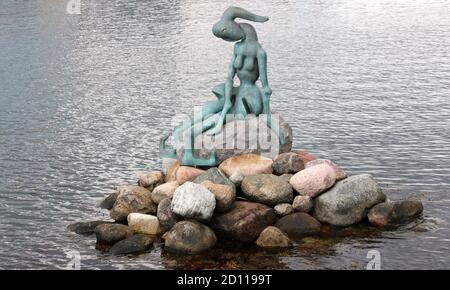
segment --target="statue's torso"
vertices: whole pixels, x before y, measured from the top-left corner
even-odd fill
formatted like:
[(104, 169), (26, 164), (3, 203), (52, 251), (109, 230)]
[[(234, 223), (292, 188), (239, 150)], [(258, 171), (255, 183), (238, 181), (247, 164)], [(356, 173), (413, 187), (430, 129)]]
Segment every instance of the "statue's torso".
[(233, 64), (239, 79), (243, 83), (250, 83), (254, 84), (257, 80), (259, 78), (259, 74), (257, 56), (258, 50), (261, 48), (258, 42), (254, 41), (245, 41), (236, 43), (236, 57)]

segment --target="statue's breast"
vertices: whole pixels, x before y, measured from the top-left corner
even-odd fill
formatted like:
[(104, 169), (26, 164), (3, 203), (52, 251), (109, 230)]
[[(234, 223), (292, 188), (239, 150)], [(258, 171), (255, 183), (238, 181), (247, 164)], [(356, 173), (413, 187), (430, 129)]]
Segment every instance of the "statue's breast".
[(254, 44), (250, 43), (248, 44), (242, 45), (237, 49), (236, 54), (237, 52), (236, 58), (234, 62), (234, 69), (239, 70), (243, 69), (248, 71), (252, 71), (255, 69), (256, 61), (257, 48)]

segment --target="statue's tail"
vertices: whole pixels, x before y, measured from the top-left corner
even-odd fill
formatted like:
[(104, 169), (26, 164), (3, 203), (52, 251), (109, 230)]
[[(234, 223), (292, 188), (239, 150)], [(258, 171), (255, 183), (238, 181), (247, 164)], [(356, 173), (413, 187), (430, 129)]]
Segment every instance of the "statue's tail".
[(232, 7), (227, 8), (223, 14), (222, 19), (225, 20), (233, 21), (235, 18), (239, 18), (249, 20), (255, 22), (265, 22), (269, 20), (269, 18), (270, 17), (257, 15), (246, 10), (241, 8), (232, 6)]

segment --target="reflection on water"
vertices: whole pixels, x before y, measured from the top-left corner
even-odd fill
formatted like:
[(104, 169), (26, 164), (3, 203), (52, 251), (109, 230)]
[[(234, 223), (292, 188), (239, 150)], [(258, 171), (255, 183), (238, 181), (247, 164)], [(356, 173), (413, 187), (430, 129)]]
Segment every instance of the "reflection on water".
[(394, 199), (413, 195), (424, 202), (425, 215), (419, 226), (409, 225), (395, 231), (350, 236), (301, 240), (290, 250), (274, 253), (248, 248), (227, 249), (225, 244), (202, 258), (176, 257), (163, 253), (158, 245), (150, 253), (133, 257), (112, 257), (94, 250), (94, 239), (74, 235), (64, 229), (68, 223), (81, 220), (107, 218), (107, 214), (94, 207), (96, 201), (118, 184), (134, 183), (139, 173), (159, 167), (157, 144), (161, 134), (168, 132), (172, 116), (177, 113), (189, 114), (193, 106), (212, 98), (211, 89), (224, 79), (232, 45), (212, 36), (211, 27), (231, 1), (106, 1), (81, 0), (81, 15), (67, 15), (64, 0), (26, 1), (5, 0), (0, 3), (0, 198), (1, 226), (0, 268), (64, 268), (68, 261), (65, 252), (78, 249), (82, 256), (82, 268), (282, 268), (305, 269), (328, 268), (365, 268), (367, 250), (376, 248), (381, 254), (382, 268), (444, 268), (450, 266), (449, 247), (450, 228), (448, 214), (450, 203), (448, 195), (450, 170), (450, 65), (448, 48), (450, 44), (450, 3), (444, 0), (364, 1), (281, 1), (240, 1), (239, 5), (261, 14), (270, 14), (270, 22), (255, 25), (269, 58), (268, 73), (273, 92), (273, 108), (284, 115), (294, 128), (294, 146), (334, 160), (351, 173), (373, 173)]

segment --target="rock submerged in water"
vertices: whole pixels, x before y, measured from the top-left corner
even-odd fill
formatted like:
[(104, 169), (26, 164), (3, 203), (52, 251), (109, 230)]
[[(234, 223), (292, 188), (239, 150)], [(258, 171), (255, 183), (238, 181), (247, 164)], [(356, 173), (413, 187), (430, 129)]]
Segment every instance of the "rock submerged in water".
[(179, 220), (179, 218), (172, 212), (171, 207), (171, 203), (172, 199), (168, 198), (163, 200), (158, 204), (157, 215), (157, 217), (160, 223), (161, 227), (163, 231), (167, 231), (171, 229)]
[(357, 223), (366, 217), (368, 210), (377, 204), (383, 202), (386, 198), (380, 187), (370, 174), (362, 174), (352, 176), (340, 181), (331, 189), (317, 197), (314, 201), (314, 205), (313, 216), (320, 221), (339, 226), (347, 226)]
[(179, 186), (178, 182), (174, 181), (166, 183), (165, 183), (158, 186), (151, 192), (151, 197), (152, 201), (156, 204), (159, 204), (163, 199), (168, 198), (172, 198), (173, 194), (178, 187)]
[(248, 176), (258, 174), (271, 174), (273, 170), (272, 171), (272, 166), (273, 162), (272, 159), (262, 156), (254, 154), (243, 154), (230, 157), (220, 164), (219, 169), (227, 176), (232, 176), (236, 172), (240, 172), (241, 175)]
[(150, 237), (146, 235), (141, 234), (137, 234), (122, 240), (114, 244), (111, 248), (109, 252), (114, 255), (119, 255), (137, 253), (141, 253), (146, 251), (152, 247), (154, 240)]
[(410, 200), (403, 200), (405, 201), (384, 202), (378, 204), (371, 208), (368, 214), (368, 219), (370, 224), (377, 226), (385, 226), (407, 221), (419, 215), (423, 212), (423, 206), (420, 201)]
[(259, 247), (268, 248), (285, 248), (289, 247), (292, 243), (291, 241), (285, 233), (278, 228), (273, 226), (269, 226), (263, 230), (256, 241), (256, 243)]
[(250, 242), (255, 241), (263, 230), (268, 226), (273, 225), (275, 218), (275, 214), (273, 209), (265, 205), (253, 202), (241, 201), (235, 201), (231, 210), (226, 213), (216, 214), (211, 221), (210, 225), (217, 235), (228, 239), (246, 242)]
[(152, 215), (137, 213), (130, 213), (127, 218), (128, 224), (129, 227), (136, 233), (146, 234), (151, 235), (157, 235), (161, 233), (162, 231), (161, 226), (160, 228), (160, 223), (157, 217)]
[(157, 186), (163, 183), (164, 183), (164, 174), (160, 171), (151, 171), (153, 172), (148, 172), (143, 174), (139, 176), (138, 183), (138, 185), (147, 189), (151, 191)]
[[(201, 148), (194, 150), (194, 154), (202, 158), (209, 158), (212, 152), (215, 152), (218, 164), (231, 157), (237, 155), (251, 153), (257, 154), (266, 153), (273, 159), (278, 154), (290, 151), (292, 146), (292, 129), (289, 124), (276, 114), (272, 114), (272, 122), (277, 123), (279, 118), (279, 126), (284, 135), (285, 140), (285, 144), (280, 146), (278, 137), (275, 132), (269, 129), (264, 121), (264, 115), (262, 114), (257, 117), (253, 115), (248, 115), (246, 119), (242, 120), (236, 120), (225, 123), (220, 134), (213, 136), (209, 136), (206, 131), (195, 138), (194, 148)], [(178, 142), (177, 153), (178, 160), (182, 160), (184, 153), (184, 142)]]
[(212, 193), (202, 185), (191, 182), (187, 182), (182, 185), (175, 190), (172, 200), (171, 207), (172, 212), (181, 217), (188, 219), (197, 219), (201, 221), (206, 221), (210, 220), (214, 212), (216, 204), (216, 200), (214, 194)]
[(103, 221), (99, 220), (99, 221), (79, 222), (74, 223), (67, 226), (67, 229), (72, 232), (83, 235), (90, 235), (94, 233), (94, 230), (98, 225), (103, 224), (110, 224), (113, 222)]
[(310, 168), (310, 167), (325, 163), (326, 163), (332, 167), (334, 168), (336, 174), (336, 178), (338, 181), (346, 178), (347, 176), (346, 172), (341, 168), (335, 164), (335, 163), (330, 160), (326, 159), (316, 159), (311, 161), (306, 164), (305, 168)]
[(97, 244), (106, 245), (112, 245), (116, 243), (133, 235), (132, 229), (125, 225), (119, 224), (101, 224), (96, 227), (94, 231), (96, 235), (97, 240)]
[(283, 153), (277, 156), (273, 162), (272, 166), (274, 174), (279, 175), (287, 174), (296, 173), (304, 169), (305, 167), (303, 163), (303, 161), (299, 156), (298, 154), (291, 152), (287, 153)]
[(297, 212), (299, 213), (294, 213), (283, 217), (276, 222), (275, 226), (283, 231), (289, 235), (298, 236), (310, 234), (315, 234), (319, 232), (321, 228), (321, 223), (308, 214), (301, 212)]
[(216, 205), (215, 210), (219, 212), (225, 212), (229, 210), (235, 200), (236, 196), (235, 188), (227, 185), (211, 183), (213, 182), (207, 180), (203, 182), (202, 181), (201, 185), (205, 186), (209, 191), (213, 193), (216, 199)]
[(249, 200), (273, 206), (282, 203), (291, 203), (293, 199), (293, 190), (290, 184), (284, 179), (278, 176), (270, 174), (258, 174), (245, 177), (241, 184), (241, 188), (244, 195)]
[(337, 178), (335, 169), (327, 163), (323, 163), (318, 165), (307, 168), (297, 173), (290, 179), (290, 183), (295, 190), (301, 195), (305, 195), (315, 197), (331, 187), (335, 184)]
[(111, 218), (117, 221), (122, 221), (126, 220), (127, 216), (131, 213), (135, 212), (147, 214), (155, 214), (157, 209), (151, 198), (151, 194), (150, 191), (143, 187), (139, 186), (129, 186), (123, 188), (123, 191), (121, 191), (116, 200), (113, 207), (111, 208), (110, 213)]
[(178, 254), (196, 254), (212, 248), (217, 241), (215, 233), (207, 226), (195, 221), (182, 221), (177, 223), (164, 235), (165, 245), (165, 249), (166, 251)]

